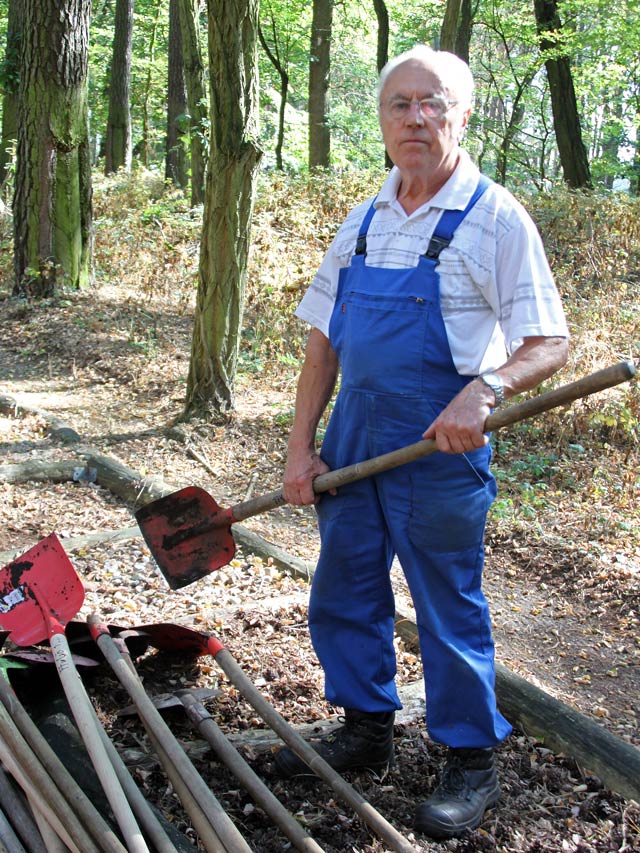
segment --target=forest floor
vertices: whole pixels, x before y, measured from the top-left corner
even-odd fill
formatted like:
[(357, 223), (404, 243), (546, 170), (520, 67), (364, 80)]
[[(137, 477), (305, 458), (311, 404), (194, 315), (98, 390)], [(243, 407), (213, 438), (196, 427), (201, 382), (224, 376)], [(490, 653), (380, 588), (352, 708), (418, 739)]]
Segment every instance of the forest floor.
[[(101, 486), (87, 482), (9, 481), (6, 466), (78, 460), (81, 447), (90, 447), (140, 473), (178, 487), (198, 484), (224, 507), (280, 487), (297, 374), (290, 364), (267, 368), (245, 351), (238, 377), (236, 410), (226, 423), (200, 421), (176, 423), (183, 406), (193, 318), (190, 300), (167, 289), (150, 297), (114, 283), (34, 304), (0, 294), (0, 395), (18, 404), (14, 412), (5, 399), (0, 417), (0, 553), (5, 563), (56, 531), (84, 585), (86, 599), (77, 619), (95, 612), (111, 624), (125, 626), (171, 622), (217, 635), (271, 704), (293, 725), (324, 724), (340, 712), (323, 699), (322, 676), (309, 642), (306, 621), (308, 585), (257, 554), (238, 549), (228, 565), (183, 589), (170, 591), (140, 536), (115, 534), (134, 525), (133, 508)], [(638, 447), (580, 427), (600, 404), (595, 402), (550, 439), (539, 427), (518, 429), (496, 442), (496, 473), (506, 496), (489, 519), (485, 589), (491, 608), (498, 661), (546, 692), (589, 717), (626, 742), (640, 747), (640, 542), (638, 536)], [(397, 764), (382, 780), (367, 774), (346, 774), (356, 789), (420, 850), (465, 853), (624, 853), (640, 849), (640, 805), (606, 789), (588, 769), (517, 728), (498, 753), (503, 794), (480, 828), (461, 839), (439, 843), (411, 834), (414, 806), (429, 795), (442, 757), (442, 749), (428, 740), (422, 715), (410, 703), (395, 725)], [(204, 704), (278, 797), (325, 850), (335, 853), (381, 853), (388, 848), (321, 782), (279, 780), (270, 769), (275, 743), (254, 711), (210, 659), (147, 650), (136, 662), (149, 694), (163, 694), (181, 688), (204, 687), (218, 692)], [(111, 736), (145, 794), (194, 845), (199, 842), (136, 717), (116, 715), (130, 700), (110, 674), (101, 667), (84, 671), (87, 687)], [(166, 717), (201, 773), (256, 852), (271, 853), (289, 848), (287, 842), (177, 711)], [(313, 564), (319, 547), (313, 509), (284, 507), (243, 523), (255, 533), (297, 558)], [(404, 689), (421, 680), (419, 653), (397, 640), (398, 684)], [(400, 572), (394, 568), (394, 585), (400, 608), (410, 614), (411, 603)], [(26, 702), (48, 701), (41, 665), (36, 689), (25, 686)], [(64, 423), (79, 435), (78, 445), (51, 427), (52, 420)], [(547, 485), (525, 493), (513, 490), (516, 478)]]

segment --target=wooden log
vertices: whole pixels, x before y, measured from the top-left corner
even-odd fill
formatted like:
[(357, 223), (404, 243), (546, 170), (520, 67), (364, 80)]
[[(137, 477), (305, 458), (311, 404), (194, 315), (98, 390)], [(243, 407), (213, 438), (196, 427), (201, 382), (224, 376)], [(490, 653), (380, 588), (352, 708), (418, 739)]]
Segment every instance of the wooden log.
[(14, 398), (8, 396), (0, 395), (0, 414), (5, 414), (14, 417), (23, 417), (28, 414), (35, 414), (47, 421), (49, 428), (49, 434), (60, 440), (66, 444), (76, 444), (81, 442), (81, 436), (68, 424), (58, 418), (55, 414), (26, 405), (22, 404), (18, 404)]
[(90, 448), (83, 448), (80, 455), (88, 468), (96, 470), (96, 482), (135, 507), (140, 506), (150, 501), (175, 491), (176, 487), (165, 483), (161, 478), (149, 477), (144, 476), (116, 460), (98, 453)]
[(74, 470), (78, 463), (66, 460), (53, 462), (43, 462), (32, 459), (17, 463), (8, 463), (0, 465), (0, 483), (51, 482), (55, 483), (72, 481), (74, 477)]

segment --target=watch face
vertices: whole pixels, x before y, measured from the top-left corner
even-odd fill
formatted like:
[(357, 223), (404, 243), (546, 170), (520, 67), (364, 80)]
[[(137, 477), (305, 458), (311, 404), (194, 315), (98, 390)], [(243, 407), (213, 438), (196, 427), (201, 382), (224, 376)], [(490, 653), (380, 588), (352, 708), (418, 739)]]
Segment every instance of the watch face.
[(496, 405), (504, 402), (504, 388), (500, 377), (494, 374), (486, 374), (481, 376), (482, 380), (491, 388), (494, 393)]

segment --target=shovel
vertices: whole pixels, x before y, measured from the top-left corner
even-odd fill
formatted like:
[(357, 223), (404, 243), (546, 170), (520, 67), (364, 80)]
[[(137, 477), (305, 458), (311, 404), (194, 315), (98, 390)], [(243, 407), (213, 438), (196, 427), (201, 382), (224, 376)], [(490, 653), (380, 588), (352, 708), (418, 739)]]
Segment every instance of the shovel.
[[(189, 486), (147, 504), (135, 512), (138, 525), (158, 566), (172, 589), (179, 589), (228, 564), (235, 554), (235, 544), (231, 531), (232, 524), (287, 503), (281, 490), (222, 509), (208, 493), (199, 487)], [(631, 379), (636, 372), (632, 362), (621, 362), (576, 381), (491, 414), (484, 423), (486, 433), (534, 416)], [(318, 494), (399, 466), (435, 452), (437, 448), (434, 440), (423, 440), (380, 456), (320, 475), (313, 482), (314, 491)]]
[(242, 670), (232, 655), (215, 636), (176, 623), (152, 623), (130, 629), (146, 636), (151, 646), (160, 650), (174, 653), (181, 652), (195, 656), (211, 655), (220, 667), (247, 702), (251, 705), (267, 724), (312, 770), (331, 787), (339, 798), (350, 806), (367, 826), (386, 842), (388, 848), (396, 853), (416, 853), (416, 848), (399, 832), (307, 743), (264, 697)]
[(111, 807), (131, 853), (148, 853), (148, 849), (135, 820), (103, 743), (93, 708), (72, 659), (64, 627), (65, 623), (77, 613), (84, 601), (84, 589), (64, 549), (54, 533), (0, 570), (0, 625), (11, 632), (11, 640), (18, 645), (30, 645), (48, 638), (61, 681), (81, 735)]

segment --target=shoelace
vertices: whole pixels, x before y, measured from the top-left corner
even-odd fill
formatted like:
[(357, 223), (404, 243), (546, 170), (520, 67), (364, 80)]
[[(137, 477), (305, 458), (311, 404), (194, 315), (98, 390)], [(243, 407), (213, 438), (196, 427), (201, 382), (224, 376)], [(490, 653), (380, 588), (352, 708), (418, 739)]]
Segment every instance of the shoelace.
[(469, 789), (469, 786), (466, 774), (459, 764), (453, 762), (446, 765), (443, 771), (442, 779), (439, 786), (440, 790), (449, 794), (460, 795), (466, 795)]

